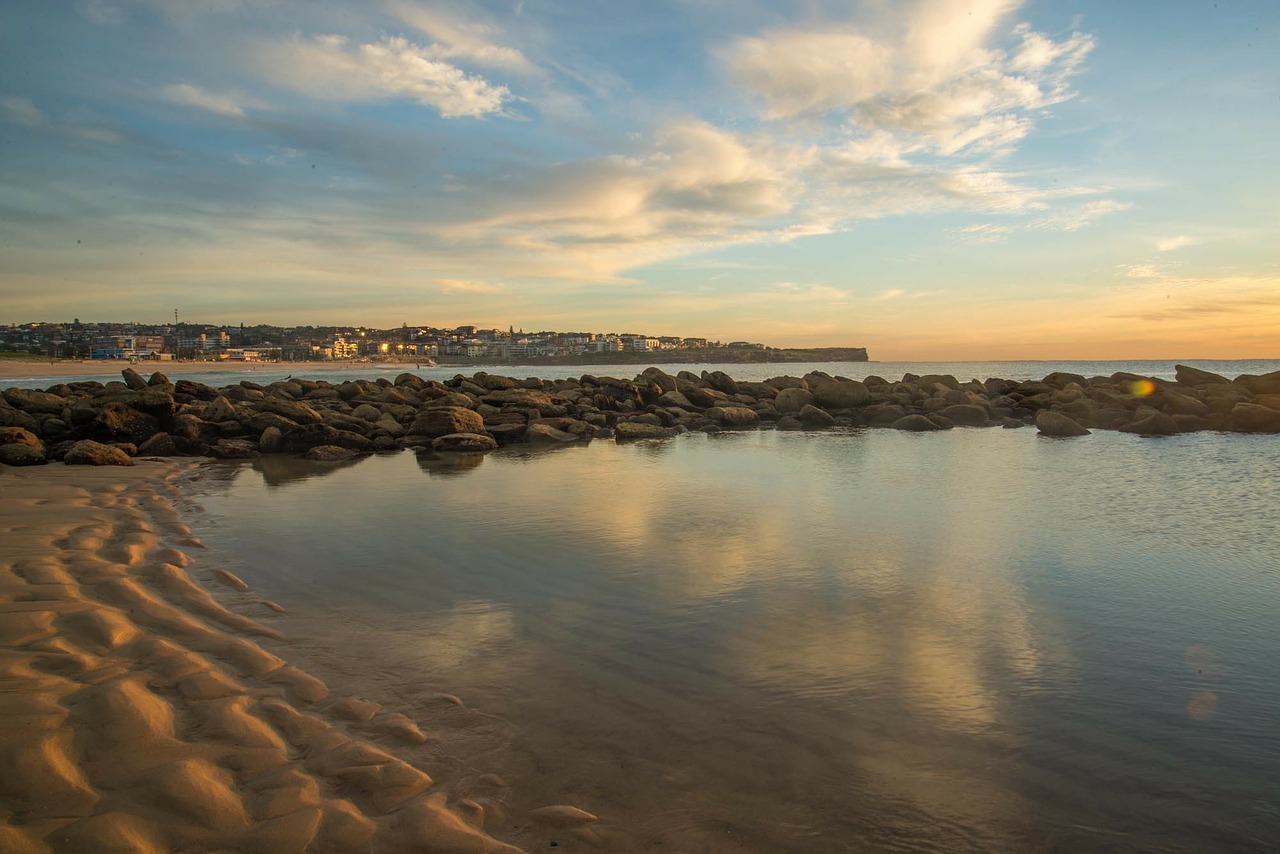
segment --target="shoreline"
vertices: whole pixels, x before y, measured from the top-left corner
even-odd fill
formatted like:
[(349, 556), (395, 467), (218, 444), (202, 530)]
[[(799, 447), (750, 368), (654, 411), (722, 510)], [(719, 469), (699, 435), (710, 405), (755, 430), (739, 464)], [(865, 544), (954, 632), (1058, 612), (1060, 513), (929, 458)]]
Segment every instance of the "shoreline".
[(504, 816), (506, 795), (502, 790), (466, 791), (461, 782), (422, 771), (429, 737), (414, 720), (362, 697), (346, 696), (288, 662), (284, 610), (254, 593), (249, 585), (214, 564), (183, 519), (181, 484), (201, 463), (142, 460), (130, 469), (50, 466), (2, 470), (4, 537), (0, 544), (0, 659), (6, 680), (0, 701), (0, 849), (13, 852), (223, 850), (520, 851), (484, 832), (485, 815)]

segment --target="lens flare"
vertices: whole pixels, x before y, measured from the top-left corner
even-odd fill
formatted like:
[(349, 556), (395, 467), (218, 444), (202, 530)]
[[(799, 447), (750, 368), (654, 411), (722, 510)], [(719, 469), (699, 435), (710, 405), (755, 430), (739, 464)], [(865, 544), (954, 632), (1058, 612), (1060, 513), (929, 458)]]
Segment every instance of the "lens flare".
[(1154, 382), (1148, 379), (1140, 379), (1132, 382), (1130, 386), (1131, 394), (1141, 397), (1149, 396), (1155, 392), (1156, 386)]

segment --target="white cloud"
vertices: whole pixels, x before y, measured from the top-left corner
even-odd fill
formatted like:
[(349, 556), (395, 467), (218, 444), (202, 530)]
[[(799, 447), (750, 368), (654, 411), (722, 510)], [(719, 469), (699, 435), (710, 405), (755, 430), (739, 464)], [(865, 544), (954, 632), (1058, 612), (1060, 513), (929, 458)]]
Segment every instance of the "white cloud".
[(34, 105), (30, 99), (23, 97), (10, 97), (0, 101), (0, 106), (9, 120), (25, 127), (36, 128), (48, 126), (49, 121), (46, 115)]
[(165, 85), (159, 92), (162, 98), (173, 103), (202, 109), (228, 118), (239, 119), (243, 118), (245, 108), (259, 108), (263, 105), (255, 99), (235, 95), (214, 93), (191, 84), (184, 84)]
[(433, 58), (468, 60), (477, 64), (528, 74), (538, 72), (536, 67), (520, 50), (499, 43), (502, 37), (498, 27), (490, 23), (463, 19), (447, 8), (430, 8), (413, 3), (401, 2), (392, 4), (391, 11), (403, 21), (431, 38), (434, 43), (427, 49)]
[(1155, 249), (1160, 252), (1169, 252), (1196, 244), (1200, 242), (1197, 238), (1186, 235), (1179, 235), (1160, 239), (1156, 243)]
[(1007, 32), (1019, 41), (1012, 52), (996, 47), (1001, 25), (1020, 3), (1013, 0), (920, 0), (902, 22), (860, 22), (809, 29), (782, 30), (735, 41), (720, 53), (735, 80), (763, 100), (765, 118), (780, 119), (811, 115), (843, 116), (853, 137), (878, 136), (880, 146), (891, 139), (900, 153), (929, 152), (946, 156), (1005, 151), (1029, 132), (1039, 111), (1071, 97), (1068, 80), (1079, 71), (1093, 44), (1092, 38), (1078, 33), (1058, 42), (1022, 24)]
[(476, 117), (500, 112), (512, 95), (506, 86), (492, 84), (482, 77), (470, 74), (436, 57), (434, 48), (416, 44), (402, 37), (389, 37), (375, 43), (355, 44), (342, 35), (321, 35), (310, 38), (296, 37), (282, 45), (272, 45), (260, 55), (260, 61), (267, 74), (278, 83), (319, 99), (345, 101), (356, 101), (389, 98), (407, 98), (435, 109), (444, 117)]
[(1165, 275), (1164, 271), (1160, 266), (1151, 264), (1135, 264), (1131, 265), (1122, 265), (1121, 268), (1124, 272), (1126, 277), (1140, 279), (1150, 279), (1163, 277)]
[(1011, 226), (987, 223), (967, 226), (951, 230), (951, 233), (956, 235), (965, 242), (978, 245), (986, 245), (1004, 242), (1012, 231)]

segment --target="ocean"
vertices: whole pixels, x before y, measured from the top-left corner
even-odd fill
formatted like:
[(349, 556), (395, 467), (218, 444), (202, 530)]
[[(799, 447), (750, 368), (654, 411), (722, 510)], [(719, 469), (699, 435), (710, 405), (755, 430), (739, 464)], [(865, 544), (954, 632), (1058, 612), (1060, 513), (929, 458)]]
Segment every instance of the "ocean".
[[(1109, 432), (1056, 441), (1027, 430), (962, 429), (921, 435), (885, 430), (687, 434), (668, 441), (520, 449), (443, 460), (403, 451), (331, 466), (278, 457), (200, 467), (187, 487), (203, 566), (225, 566), (289, 612), (274, 623), (289, 636), (288, 655), (341, 693), (367, 697), (419, 720), (434, 738), (414, 760), (472, 782), (494, 774), (510, 787), (510, 816), (547, 804), (569, 803), (600, 816), (595, 828), (607, 851), (750, 852), (1218, 852), (1267, 850), (1280, 836), (1280, 542), (1280, 444), (1274, 436), (1198, 433), (1153, 440)], [(939, 372), (968, 376), (1039, 377), (1051, 370), (1172, 376), (1172, 363), (842, 364), (821, 369), (852, 376)], [(496, 816), (488, 831), (534, 850), (595, 851), (576, 837), (550, 836)], [(814, 366), (735, 366), (738, 379), (799, 372)]]

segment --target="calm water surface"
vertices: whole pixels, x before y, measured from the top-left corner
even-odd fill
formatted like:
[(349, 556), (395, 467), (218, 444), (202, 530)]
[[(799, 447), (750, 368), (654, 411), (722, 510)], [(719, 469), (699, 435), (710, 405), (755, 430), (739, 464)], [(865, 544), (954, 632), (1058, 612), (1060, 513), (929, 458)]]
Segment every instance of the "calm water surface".
[[(748, 432), (625, 445), (603, 442), (545, 452), (509, 451), (448, 463), (397, 453), (334, 469), (283, 458), (209, 469), (200, 484), (205, 540), (255, 587), (291, 609), (288, 631), (342, 684), (412, 713), (446, 689), (501, 724), (497, 741), (478, 732), (465, 765), (506, 775), (522, 808), (567, 801), (601, 815), (601, 833), (617, 851), (1112, 851), (1213, 852), (1267, 850), (1280, 839), (1280, 545), (1280, 444), (1274, 437), (1192, 434), (1156, 441), (1107, 432), (1068, 442), (1039, 438), (1030, 430), (957, 430), (937, 434)], [(537, 848), (550, 844), (510, 829), (506, 837)]]
[[(1039, 379), (1056, 370), (1091, 376), (1107, 376), (1120, 371), (1170, 380), (1174, 379), (1176, 364), (1186, 364), (1233, 378), (1242, 374), (1259, 375), (1280, 370), (1280, 359), (1231, 360), (1184, 360), (1094, 361), (989, 361), (937, 362), (839, 362), (740, 364), (680, 363), (659, 366), (673, 374), (682, 371), (722, 370), (738, 380), (759, 381), (781, 375), (800, 376), (814, 369), (858, 380), (875, 375), (894, 381), (906, 374), (951, 374), (962, 382), (993, 377), (1016, 380)], [(546, 379), (575, 378), (587, 374), (632, 378), (646, 366), (642, 365), (501, 365), (417, 368), (412, 365), (368, 364), (310, 372), (295, 364), (284, 367), (264, 363), (247, 370), (214, 370), (186, 373), (172, 372), (171, 380), (188, 379), (220, 387), (246, 380), (267, 384), (295, 374), (310, 379), (323, 379), (336, 383), (351, 379), (392, 378), (407, 371), (427, 379), (443, 380), (480, 371), (521, 378), (535, 376)], [(31, 375), (0, 380), (1, 387), (45, 388), (58, 383), (79, 380), (118, 381), (125, 363), (113, 361), (85, 362), (83, 375), (56, 377), (39, 374), (39, 364), (31, 366)], [(165, 363), (157, 362), (132, 366), (146, 377), (154, 370), (165, 371)]]

